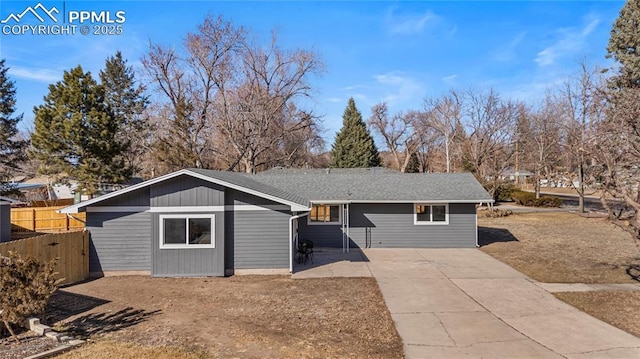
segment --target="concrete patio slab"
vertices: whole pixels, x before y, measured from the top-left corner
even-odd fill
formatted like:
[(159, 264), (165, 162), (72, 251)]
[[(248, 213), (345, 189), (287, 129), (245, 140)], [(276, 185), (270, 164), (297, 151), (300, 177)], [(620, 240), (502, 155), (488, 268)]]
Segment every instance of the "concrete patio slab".
[(416, 280), (412, 280), (413, 292), (408, 292), (406, 287), (398, 290), (393, 288), (398, 286), (394, 283), (388, 282), (382, 285), (381, 291), (389, 309), (392, 314), (399, 313), (423, 313), (456, 312), (467, 312), (480, 311), (485, 310), (471, 298), (466, 295), (450, 281), (446, 279), (428, 279)]
[(571, 359), (599, 359), (606, 358), (610, 359), (623, 358), (640, 358), (640, 348), (613, 348), (615, 349), (610, 349), (598, 351), (584, 353), (574, 354), (570, 354), (566, 355), (566, 358)]
[(551, 293), (564, 292), (573, 292), (596, 291), (640, 291), (640, 284), (629, 283), (621, 284), (596, 284), (574, 283), (535, 283), (540, 287)]
[(348, 252), (344, 252), (338, 248), (315, 248), (313, 256), (305, 263), (295, 263), (294, 268), (293, 279), (315, 278), (338, 277), (371, 277), (372, 274), (367, 264), (368, 260), (364, 255), (360, 249), (352, 249)]
[(376, 279), (403, 341), (406, 358), (611, 358), (640, 358), (640, 339), (594, 318), (559, 300), (531, 279), (480, 251), (472, 249), (452, 250), (427, 249), (403, 250), (388, 249), (371, 251), (367, 249), (363, 254), (369, 259), (368, 266)]
[(405, 358), (428, 359), (476, 359), (480, 358), (503, 359), (561, 359), (563, 357), (544, 347), (530, 340), (520, 340), (516, 341), (481, 343), (467, 347), (447, 347), (431, 346), (405, 345)]
[(521, 279), (453, 279), (452, 281), (467, 294), (471, 296), (486, 309), (500, 317), (507, 315), (520, 315), (543, 314), (556, 312), (576, 310), (575, 308), (559, 300), (529, 280), (523, 278)]
[(498, 261), (491, 257), (476, 249), (440, 249), (436, 250), (430, 249), (415, 249), (419, 254), (447, 277), (452, 279), (457, 278), (523, 278), (525, 277), (522, 273), (503, 263)]
[(640, 350), (640, 339), (586, 314), (576, 309), (572, 311), (522, 316), (514, 315), (502, 318), (510, 325), (528, 337), (534, 338), (539, 343), (562, 355), (596, 352), (601, 352), (616, 348), (634, 348)]
[(640, 339), (584, 313), (554, 297), (550, 292), (577, 290), (637, 290), (640, 286), (632, 284), (615, 285), (557, 284), (538, 283), (477, 249), (353, 249), (347, 254), (338, 249), (317, 249), (314, 253), (314, 263), (296, 264), (293, 278), (374, 276), (404, 344), (405, 358), (573, 358), (577, 359), (606, 358), (640, 358)]
[(396, 325), (398, 332), (402, 338), (405, 345), (434, 346), (442, 346), (455, 347), (455, 344), (438, 317), (434, 314), (430, 313), (412, 313), (408, 314), (391, 314)]
[[(464, 347), (476, 344), (484, 343), (527, 340), (526, 337), (487, 311), (480, 311), (478, 312), (461, 312), (439, 313), (436, 314), (454, 342), (458, 346)], [(478, 330), (478, 328), (484, 328), (484, 330)]]
[(434, 266), (425, 265), (427, 262), (416, 262), (404, 260), (397, 263), (391, 260), (380, 261), (378, 260), (374, 260), (368, 263), (368, 266), (372, 274), (377, 278), (420, 278), (431, 279), (446, 278), (444, 274)]

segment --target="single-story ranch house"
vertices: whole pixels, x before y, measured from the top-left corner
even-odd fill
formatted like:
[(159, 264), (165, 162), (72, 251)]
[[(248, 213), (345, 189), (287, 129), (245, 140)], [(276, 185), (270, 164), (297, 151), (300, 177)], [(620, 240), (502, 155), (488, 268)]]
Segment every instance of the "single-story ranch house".
[(262, 271), (287, 272), (292, 270), (296, 243), (300, 239), (312, 240), (316, 247), (342, 247), (345, 251), (352, 247), (475, 247), (477, 243), (476, 205), (493, 201), (491, 197), (471, 174), (406, 174), (380, 168), (368, 169), (305, 169), (297, 170), (276, 168), (257, 175), (199, 169), (185, 169), (146, 181), (60, 210), (71, 216), (75, 213), (86, 211), (86, 228), (91, 232), (90, 271), (97, 275), (124, 271), (149, 273), (154, 276), (220, 276), (243, 272)]

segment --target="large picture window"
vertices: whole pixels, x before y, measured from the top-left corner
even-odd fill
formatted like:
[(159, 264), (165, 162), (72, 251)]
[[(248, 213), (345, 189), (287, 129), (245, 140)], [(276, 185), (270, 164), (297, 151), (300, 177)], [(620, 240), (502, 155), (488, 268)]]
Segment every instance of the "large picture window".
[(309, 221), (309, 224), (340, 224), (341, 220), (340, 205), (313, 204), (310, 213), (308, 217)]
[(159, 226), (160, 240), (160, 248), (190, 248), (215, 247), (214, 228), (214, 215), (159, 215), (160, 224)]
[(420, 225), (423, 224), (448, 224), (449, 218), (448, 204), (414, 204), (414, 224)]

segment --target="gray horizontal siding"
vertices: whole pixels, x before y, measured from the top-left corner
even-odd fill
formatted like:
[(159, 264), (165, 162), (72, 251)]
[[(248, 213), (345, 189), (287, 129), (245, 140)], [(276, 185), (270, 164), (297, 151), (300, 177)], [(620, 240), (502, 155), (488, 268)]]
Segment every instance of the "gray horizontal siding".
[[(226, 211), (226, 269), (269, 269), (288, 268), (290, 252), (289, 243), (289, 219), (292, 214), (288, 211), (276, 211), (263, 206), (264, 210), (252, 211)], [(227, 189), (225, 197), (227, 205), (241, 206), (246, 205), (269, 206), (282, 206), (279, 203), (238, 191)]]
[[(152, 274), (155, 276), (170, 277), (193, 276), (224, 276), (224, 233), (225, 229), (224, 220), (225, 217), (224, 212), (211, 212), (215, 217), (215, 235), (214, 233), (215, 248), (200, 248), (160, 249), (159, 218), (161, 213), (155, 213), (152, 215), (153, 221), (153, 267)], [(181, 214), (187, 216), (190, 214), (182, 213)], [(198, 214), (207, 214), (199, 212)]]
[[(234, 226), (233, 233), (234, 239), (233, 244), (234, 268), (245, 269), (289, 268), (289, 232), (288, 228), (290, 215), (282, 212), (262, 210), (264, 211), (240, 211), (233, 213), (233, 220)], [(227, 212), (228, 216), (232, 213)]]
[[(476, 219), (475, 204), (449, 204), (449, 225), (414, 225), (413, 204), (350, 204), (350, 225), (349, 234), (352, 244), (364, 248), (366, 244), (367, 231), (369, 234), (371, 247), (388, 248), (453, 248), (476, 247)], [(307, 225), (307, 221), (304, 217), (300, 221), (299, 232), (300, 238), (313, 240), (316, 246), (342, 247), (342, 230), (340, 225), (333, 226), (325, 225)]]
[(182, 175), (151, 186), (151, 206), (156, 207), (181, 206), (216, 206), (224, 204), (224, 188), (215, 184), (200, 179), (185, 175)]
[(89, 264), (90, 263), (90, 272), (138, 270), (151, 271), (151, 233), (150, 216), (149, 212), (131, 213), (97, 213), (89, 212), (87, 216), (86, 228), (91, 232)]
[(342, 247), (342, 235), (343, 233), (341, 224), (332, 224), (312, 225), (308, 224), (308, 217), (303, 217), (297, 220), (299, 227), (298, 232), (300, 240), (311, 240), (314, 244), (315, 247)]

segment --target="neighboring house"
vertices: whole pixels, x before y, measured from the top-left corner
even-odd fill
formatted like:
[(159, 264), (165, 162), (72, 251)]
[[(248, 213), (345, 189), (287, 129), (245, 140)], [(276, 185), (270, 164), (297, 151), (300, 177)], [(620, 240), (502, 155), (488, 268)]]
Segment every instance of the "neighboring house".
[(528, 179), (533, 177), (534, 175), (533, 173), (527, 170), (516, 170), (510, 167), (502, 171), (499, 178), (502, 180), (507, 180), (511, 182), (524, 183), (528, 182)]
[(12, 207), (19, 207), (28, 205), (28, 203), (12, 198), (3, 196), (0, 196), (0, 202), (8, 202), (11, 206)]
[(256, 175), (187, 168), (60, 210), (69, 214), (87, 211), (86, 227), (91, 233), (90, 272), (141, 271), (157, 276), (215, 276), (260, 270), (283, 272), (292, 271), (295, 243), (298, 238), (312, 240), (316, 247), (329, 246), (347, 249), (352, 246), (367, 247), (475, 247), (477, 243), (476, 204), (493, 200), (471, 174), (407, 174), (381, 169), (286, 170), (275, 169)]

